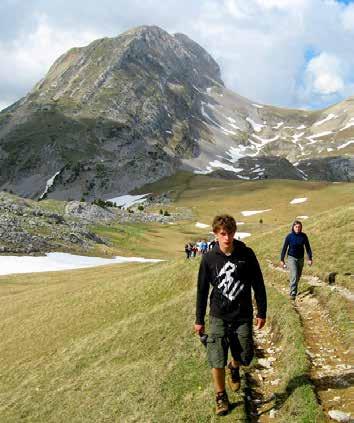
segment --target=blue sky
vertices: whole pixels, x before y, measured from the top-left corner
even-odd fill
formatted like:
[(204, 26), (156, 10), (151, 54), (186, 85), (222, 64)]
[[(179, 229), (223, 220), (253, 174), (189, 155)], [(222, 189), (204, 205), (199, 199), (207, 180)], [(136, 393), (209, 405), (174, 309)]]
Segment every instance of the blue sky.
[(171, 33), (183, 32), (206, 48), (220, 64), (223, 78), (227, 86), (238, 93), (260, 103), (296, 108), (323, 108), (354, 94), (354, 0), (246, 0), (173, 0), (128, 0), (78, 0), (74, 1), (60, 0), (0, 0), (0, 55), (2, 62), (0, 69), (0, 109), (12, 103), (27, 93), (44, 76), (55, 59), (73, 46), (83, 46), (95, 39), (106, 36), (112, 37), (132, 27), (143, 25), (157, 25)]

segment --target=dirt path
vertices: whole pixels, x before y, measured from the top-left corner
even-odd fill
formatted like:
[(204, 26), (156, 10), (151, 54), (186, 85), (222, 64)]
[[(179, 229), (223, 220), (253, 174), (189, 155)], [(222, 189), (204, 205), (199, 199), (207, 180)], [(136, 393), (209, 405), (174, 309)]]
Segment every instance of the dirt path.
[[(354, 356), (353, 351), (348, 350), (341, 341), (339, 335), (332, 326), (328, 316), (316, 298), (310, 291), (306, 291), (298, 296), (294, 306), (300, 317), (303, 326), (307, 352), (312, 365), (309, 376), (314, 385), (318, 399), (324, 411), (326, 417), (331, 421), (328, 415), (329, 410), (338, 410), (350, 414), (354, 417)], [(309, 277), (303, 277), (311, 284), (316, 284), (320, 283), (317, 278)], [(288, 287), (278, 288), (288, 296)], [(273, 270), (284, 271), (283, 269), (278, 268), (271, 263), (269, 263)]]
[[(309, 276), (303, 275), (300, 279), (306, 280), (309, 285), (316, 286), (320, 286), (330, 290), (336, 292), (343, 297), (348, 300), (354, 302), (354, 293), (347, 289), (347, 288), (337, 285), (330, 285), (326, 283), (319, 278), (315, 276)], [(288, 273), (288, 270), (274, 265), (270, 260), (267, 260), (269, 266), (274, 270), (285, 273)]]
[(256, 348), (256, 355), (258, 360), (258, 364), (245, 374), (247, 382), (248, 390), (246, 393), (249, 410), (250, 420), (253, 422), (260, 422), (262, 423), (273, 422), (277, 412), (274, 408), (276, 397), (274, 393), (281, 380), (278, 378), (274, 369), (278, 356), (281, 352), (281, 348), (276, 346), (272, 339), (272, 331), (270, 327), (265, 327), (263, 330), (254, 332), (254, 337)]

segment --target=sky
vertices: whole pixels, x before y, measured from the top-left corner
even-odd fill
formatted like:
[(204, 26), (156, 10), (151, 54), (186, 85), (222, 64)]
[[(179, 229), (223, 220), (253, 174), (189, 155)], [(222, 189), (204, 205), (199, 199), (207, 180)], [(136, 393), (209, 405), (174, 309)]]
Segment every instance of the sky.
[(116, 36), (130, 28), (142, 25), (157, 25), (171, 33), (182, 32), (203, 46), (220, 65), (223, 79), (227, 87), (255, 102), (293, 108), (320, 109), (354, 95), (354, 0), (143, 0), (70, 0), (0, 0), (0, 110), (21, 98), (44, 76), (56, 58), (71, 48), (85, 45), (98, 38)]

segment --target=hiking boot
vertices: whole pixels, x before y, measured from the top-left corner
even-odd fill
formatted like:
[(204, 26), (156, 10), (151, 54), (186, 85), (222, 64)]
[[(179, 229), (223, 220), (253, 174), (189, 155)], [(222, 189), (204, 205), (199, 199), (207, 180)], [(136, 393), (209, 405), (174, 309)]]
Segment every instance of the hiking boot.
[(291, 295), (290, 298), (291, 301), (295, 301), (296, 297), (296, 295)]
[(241, 381), (240, 380), (240, 376), (239, 367), (233, 367), (231, 361), (228, 365), (229, 373), (227, 379), (228, 385), (230, 389), (234, 392), (238, 391), (240, 388)]
[(226, 391), (222, 392), (217, 393), (216, 400), (216, 415), (219, 416), (223, 416), (227, 414), (229, 410), (229, 402), (228, 397)]

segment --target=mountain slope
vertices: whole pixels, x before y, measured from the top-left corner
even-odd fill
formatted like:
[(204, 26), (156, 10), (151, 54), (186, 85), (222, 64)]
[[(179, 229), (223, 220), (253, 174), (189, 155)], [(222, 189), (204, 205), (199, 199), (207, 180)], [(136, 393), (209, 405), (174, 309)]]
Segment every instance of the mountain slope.
[(174, 173), (180, 168), (195, 172), (206, 173), (215, 172), (218, 176), (244, 179), (271, 178), (354, 180), (354, 100), (351, 98), (324, 111), (312, 112), (289, 110), (256, 104), (226, 89), (221, 78), (219, 65), (203, 48), (183, 34), (171, 35), (157, 27), (142, 26), (126, 32), (117, 37), (97, 40), (82, 48), (73, 48), (55, 62), (44, 79), (24, 98), (0, 113), (0, 189), (12, 190), (20, 195), (35, 198), (50, 197), (60, 199), (91, 199), (97, 197), (111, 198)]
[(0, 183), (3, 188), (11, 188), (20, 194), (38, 197), (45, 189), (47, 180), (59, 171), (56, 181), (56, 198), (64, 198), (71, 196), (76, 198), (86, 192), (89, 197), (107, 193), (117, 194), (174, 172), (178, 156), (191, 156), (199, 124), (190, 112), (197, 108), (199, 92), (214, 80), (222, 84), (219, 67), (213, 59), (200, 47), (183, 35), (172, 36), (157, 27), (139, 27), (113, 39), (98, 40), (83, 48), (71, 50), (56, 61), (45, 79), (39, 83), (29, 95), (2, 113), (0, 121), (0, 156), (1, 168)]

